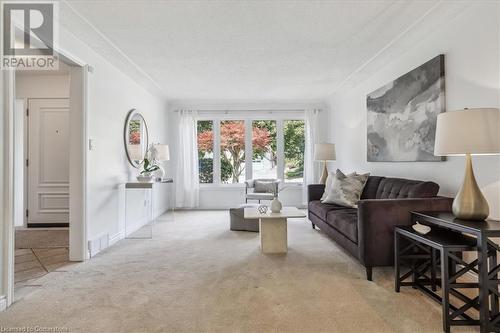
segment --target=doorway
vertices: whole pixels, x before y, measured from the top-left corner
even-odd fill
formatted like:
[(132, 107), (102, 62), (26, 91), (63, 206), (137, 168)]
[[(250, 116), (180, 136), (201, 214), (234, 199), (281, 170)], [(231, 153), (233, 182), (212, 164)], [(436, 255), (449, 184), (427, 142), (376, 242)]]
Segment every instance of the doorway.
[(11, 227), (12, 240), (10, 245), (12, 262), (8, 263), (7, 300), (8, 305), (44, 285), (38, 282), (44, 275), (64, 272), (71, 261), (82, 261), (87, 259), (86, 246), (85, 209), (86, 197), (85, 193), (86, 173), (86, 96), (87, 67), (60, 54), (60, 66), (58, 71), (27, 71), (14, 73), (12, 81), (13, 88), (9, 94), (13, 106), (10, 114), (12, 126), (10, 136), (13, 162), (11, 171), (13, 182), (11, 199), (13, 204)]

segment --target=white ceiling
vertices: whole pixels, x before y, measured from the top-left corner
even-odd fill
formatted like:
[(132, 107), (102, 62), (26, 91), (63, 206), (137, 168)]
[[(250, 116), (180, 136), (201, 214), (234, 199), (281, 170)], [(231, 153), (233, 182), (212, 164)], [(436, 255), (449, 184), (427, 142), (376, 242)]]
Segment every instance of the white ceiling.
[[(465, 6), (463, 1), (456, 2), (379, 0), (369, 1), (90, 1), (72, 0), (62, 4), (60, 18), (62, 26), (70, 29), (73, 33), (113, 62), (122, 70), (140, 82), (162, 92), (168, 99), (243, 99), (247, 100), (308, 99), (324, 99), (348, 81), (362, 78), (361, 74), (369, 71), (373, 58), (394, 45), (402, 36), (426, 24), (438, 24), (447, 16), (456, 15)], [(424, 37), (413, 33), (415, 39)]]

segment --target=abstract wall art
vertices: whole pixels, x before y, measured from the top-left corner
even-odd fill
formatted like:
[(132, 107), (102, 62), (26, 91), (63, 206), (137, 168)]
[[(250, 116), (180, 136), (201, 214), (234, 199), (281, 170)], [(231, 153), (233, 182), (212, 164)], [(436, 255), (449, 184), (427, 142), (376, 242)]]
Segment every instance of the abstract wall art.
[(445, 111), (445, 86), (444, 55), (439, 55), (415, 69), (367, 95), (367, 161), (373, 162), (443, 161), (442, 157), (434, 156), (434, 146), (437, 118), (438, 114)]

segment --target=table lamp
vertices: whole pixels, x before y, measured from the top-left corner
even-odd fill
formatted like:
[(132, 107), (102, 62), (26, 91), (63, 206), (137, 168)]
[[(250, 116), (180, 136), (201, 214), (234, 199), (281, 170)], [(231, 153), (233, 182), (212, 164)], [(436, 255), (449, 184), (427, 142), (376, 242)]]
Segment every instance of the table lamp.
[(322, 175), (320, 179), (320, 184), (325, 184), (328, 174), (327, 161), (333, 161), (336, 159), (335, 144), (329, 143), (321, 143), (315, 144), (314, 157), (316, 161), (324, 161), (324, 167)]
[(452, 209), (454, 215), (459, 219), (472, 220), (484, 220), (489, 214), (489, 206), (476, 181), (473, 170), (472, 165), (471, 155), (491, 155), (500, 153), (500, 109), (496, 108), (478, 108), (442, 113), (438, 115), (437, 120), (434, 154), (437, 156), (466, 156), (465, 174), (463, 183), (453, 202)]
[(165, 175), (165, 171), (163, 167), (161, 162), (167, 161), (170, 159), (169, 148), (170, 147), (166, 144), (153, 144), (151, 150), (152, 155), (155, 161), (160, 162), (160, 163), (157, 164), (159, 168), (158, 176), (157, 177), (160, 181), (164, 179)]

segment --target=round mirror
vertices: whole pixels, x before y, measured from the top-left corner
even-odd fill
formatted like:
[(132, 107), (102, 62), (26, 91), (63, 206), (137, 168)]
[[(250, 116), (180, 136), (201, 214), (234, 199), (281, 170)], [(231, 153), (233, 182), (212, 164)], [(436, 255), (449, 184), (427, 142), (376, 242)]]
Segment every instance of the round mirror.
[(128, 114), (126, 119), (124, 133), (124, 140), (125, 148), (129, 162), (135, 167), (138, 168), (142, 163), (148, 148), (149, 140), (148, 128), (144, 118), (136, 109), (132, 109)]

